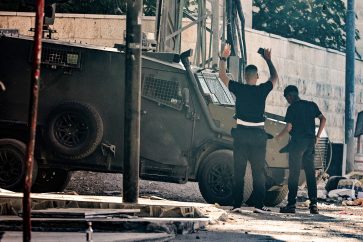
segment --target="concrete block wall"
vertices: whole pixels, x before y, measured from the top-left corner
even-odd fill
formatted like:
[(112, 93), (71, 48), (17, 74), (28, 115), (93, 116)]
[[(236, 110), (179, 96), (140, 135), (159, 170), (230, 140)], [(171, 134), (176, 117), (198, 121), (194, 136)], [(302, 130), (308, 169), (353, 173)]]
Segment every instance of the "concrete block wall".
[[(263, 32), (247, 29), (246, 38), (248, 57), (248, 63), (259, 66), (260, 81), (265, 81), (268, 77), (268, 68), (264, 61), (257, 53), (258, 47), (272, 48), (272, 56), (280, 77), (280, 81), (267, 100), (267, 111), (276, 114), (285, 115), (287, 104), (282, 94), (283, 89), (290, 84), (298, 85), (302, 98), (315, 101), (327, 118), (327, 129), (332, 142), (343, 143), (344, 139), (345, 82), (345, 55), (339, 52), (323, 48), (292, 39), (288, 39)], [(58, 33), (54, 36), (61, 40), (86, 43), (97, 45), (112, 46), (116, 43), (123, 43), (123, 32), (125, 28), (125, 16), (64, 14), (58, 14), (54, 27)], [(0, 28), (18, 28), (21, 34), (32, 35), (28, 30), (34, 25), (34, 14), (28, 13), (18, 13), (0, 12)], [(363, 64), (362, 60), (356, 60), (356, 112), (363, 110)], [(196, 35), (197, 31), (196, 26), (183, 32), (182, 50), (195, 48)], [(143, 17), (143, 32), (151, 33), (155, 31), (154, 17)]]

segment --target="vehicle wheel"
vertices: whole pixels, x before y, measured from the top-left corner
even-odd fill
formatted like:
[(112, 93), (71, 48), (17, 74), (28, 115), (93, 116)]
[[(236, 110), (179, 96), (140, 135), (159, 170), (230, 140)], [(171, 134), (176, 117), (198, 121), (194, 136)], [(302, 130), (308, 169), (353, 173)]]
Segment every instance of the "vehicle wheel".
[(48, 118), (48, 124), (47, 131), (50, 144), (53, 149), (61, 156), (70, 159), (81, 159), (86, 157), (93, 153), (102, 140), (103, 132), (103, 123), (101, 118), (97, 111), (90, 105), (77, 102), (66, 102), (56, 107), (50, 114)]
[(288, 186), (286, 185), (282, 185), (284, 186), (280, 189), (282, 190), (272, 191), (266, 191), (266, 194), (264, 204), (267, 206), (273, 207), (280, 204), (286, 197), (288, 193)]
[(47, 192), (59, 192), (63, 191), (68, 184), (70, 180), (71, 176), (70, 172), (67, 171), (62, 169), (51, 169), (53, 168), (48, 169), (42, 168), (38, 170), (38, 175), (32, 188), (32, 192), (42, 193)]
[[(26, 157), (26, 146), (23, 142), (13, 139), (0, 139), (0, 187), (4, 189), (15, 191), (22, 191), (25, 175), (26, 165), (25, 161)], [(34, 182), (37, 175), (38, 166), (36, 161), (34, 158), (33, 171), (32, 177)]]
[[(221, 205), (232, 205), (233, 199), (232, 193), (233, 177), (232, 166), (233, 168), (233, 152), (230, 150), (220, 150), (214, 152), (207, 156), (206, 160), (201, 165), (198, 178), (198, 182), (201, 193), (206, 202), (211, 203), (217, 203)], [(245, 183), (244, 198), (249, 197), (252, 191), (252, 182), (251, 169), (249, 163), (246, 170)]]
[(339, 176), (331, 176), (328, 180), (326, 184), (325, 189), (327, 192), (331, 192), (329, 191), (337, 189), (339, 181), (343, 179), (347, 179), (345, 177)]

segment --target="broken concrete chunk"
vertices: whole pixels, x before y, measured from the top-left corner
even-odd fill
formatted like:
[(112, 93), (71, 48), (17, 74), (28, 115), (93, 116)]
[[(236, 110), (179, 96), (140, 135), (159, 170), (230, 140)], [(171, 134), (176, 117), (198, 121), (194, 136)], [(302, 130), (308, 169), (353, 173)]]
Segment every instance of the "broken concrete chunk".
[(338, 198), (345, 197), (355, 199), (355, 190), (349, 189), (334, 189), (336, 190), (332, 190), (328, 193), (328, 197), (331, 198)]

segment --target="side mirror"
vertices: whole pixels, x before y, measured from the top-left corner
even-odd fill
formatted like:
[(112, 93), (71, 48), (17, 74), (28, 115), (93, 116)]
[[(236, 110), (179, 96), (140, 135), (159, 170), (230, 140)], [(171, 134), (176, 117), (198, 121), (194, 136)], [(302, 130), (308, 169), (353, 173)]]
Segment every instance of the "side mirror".
[(0, 82), (0, 91), (5, 92), (3, 91), (7, 91), (6, 90), (5, 84), (1, 81)]

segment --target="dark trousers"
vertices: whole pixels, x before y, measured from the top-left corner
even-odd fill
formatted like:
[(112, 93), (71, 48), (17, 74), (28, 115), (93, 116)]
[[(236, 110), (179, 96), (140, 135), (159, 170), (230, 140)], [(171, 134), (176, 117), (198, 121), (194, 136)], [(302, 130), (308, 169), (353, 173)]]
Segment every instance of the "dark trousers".
[(312, 205), (316, 205), (317, 201), (317, 188), (315, 174), (314, 160), (314, 156), (315, 138), (302, 138), (300, 139), (292, 140), (289, 146), (289, 170), (288, 187), (289, 191), (288, 198), (288, 206), (295, 206), (298, 187), (299, 177), (301, 168), (302, 166), (306, 174), (306, 178), (308, 189), (308, 195)]
[(261, 208), (263, 206), (263, 202), (265, 198), (265, 171), (264, 173), (265, 164), (266, 146), (267, 136), (264, 129), (253, 127), (246, 127), (237, 125), (239, 126), (231, 131), (234, 139), (234, 176), (233, 195), (234, 201), (233, 203), (234, 207), (241, 207), (243, 200), (244, 178), (246, 170), (247, 162), (250, 161), (253, 179), (253, 192), (256, 198), (255, 207)]

